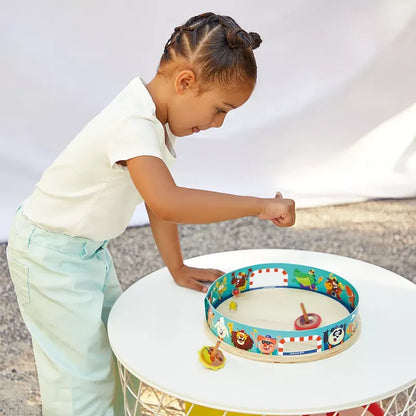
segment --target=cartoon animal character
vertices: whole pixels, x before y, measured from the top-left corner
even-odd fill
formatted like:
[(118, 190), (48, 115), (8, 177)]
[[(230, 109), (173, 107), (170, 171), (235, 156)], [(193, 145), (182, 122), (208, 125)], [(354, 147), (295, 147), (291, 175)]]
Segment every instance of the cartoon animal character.
[(355, 315), (354, 315), (350, 323), (349, 323), (346, 331), (347, 335), (351, 335), (355, 333), (357, 331), (358, 327), (358, 319), (355, 319)]
[(269, 335), (263, 336), (259, 334), (256, 339), (255, 335), (252, 332), (251, 335), (254, 339), (254, 341), (257, 347), (261, 354), (265, 354), (268, 355), (272, 354), (275, 349), (276, 349), (277, 339), (273, 338)]
[(295, 268), (294, 273), (296, 279), (299, 283), (301, 288), (313, 290), (317, 290), (316, 284), (321, 282), (324, 279), (321, 277), (318, 278), (318, 282), (316, 281), (315, 272), (312, 268), (307, 272), (309, 273), (304, 273), (297, 269), (296, 270)]
[(207, 322), (210, 328), (212, 328), (213, 322), (213, 320), (214, 316), (215, 316), (213, 311), (212, 308), (210, 308), (208, 309), (207, 318)]
[(231, 335), (231, 339), (235, 347), (248, 351), (249, 350), (253, 347), (254, 342), (252, 338), (243, 330), (239, 330), (237, 331), (232, 331)]
[(331, 296), (336, 297), (340, 300), (341, 300), (340, 295), (344, 289), (344, 287), (342, 283), (338, 281), (336, 277), (335, 277), (331, 272), (325, 283), (325, 287), (327, 291), (327, 294)]
[(229, 333), (224, 321), (224, 317), (220, 317), (214, 326), (217, 332), (217, 334), (220, 339), (224, 339), (224, 338), (229, 336)]
[(328, 346), (328, 348), (331, 348), (343, 342), (345, 334), (345, 324), (343, 324), (330, 329), (324, 332), (324, 341)]
[(347, 285), (346, 284), (345, 289), (346, 290), (348, 297), (348, 301), (350, 304), (352, 309), (356, 308), (355, 307), (355, 295), (352, 289)]
[(225, 276), (224, 279), (215, 283), (219, 298), (220, 301), (222, 299), (222, 295), (227, 289), (227, 279)]
[[(232, 276), (231, 284), (234, 285), (234, 290), (232, 291), (233, 295), (237, 296), (237, 295), (245, 290), (246, 290), (248, 282), (248, 275), (244, 272), (239, 272), (237, 276), (236, 277), (234, 272), (233, 271)], [(249, 268), (248, 273), (249, 273), (253, 270)]]

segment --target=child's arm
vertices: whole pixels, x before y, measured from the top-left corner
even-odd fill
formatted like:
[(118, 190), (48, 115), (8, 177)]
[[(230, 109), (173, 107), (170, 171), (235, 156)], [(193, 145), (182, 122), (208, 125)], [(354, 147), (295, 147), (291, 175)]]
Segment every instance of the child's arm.
[(222, 271), (213, 269), (205, 269), (195, 268), (184, 265), (183, 260), (178, 233), (177, 225), (173, 223), (164, 221), (159, 218), (152, 212), (150, 208), (146, 205), (147, 210), (153, 235), (160, 254), (169, 271), (178, 285), (204, 292), (206, 292), (206, 287), (200, 282), (205, 281), (213, 282), (219, 277), (224, 274)]
[(256, 216), (261, 219), (270, 220), (277, 226), (287, 227), (293, 225), (295, 221), (295, 205), (293, 200), (278, 198), (261, 198), (233, 195), (222, 193), (178, 187), (175, 183), (165, 163), (159, 158), (151, 156), (140, 156), (126, 161), (133, 182), (149, 208), (155, 215), (166, 222), (183, 223), (208, 223), (234, 219), (249, 216)]

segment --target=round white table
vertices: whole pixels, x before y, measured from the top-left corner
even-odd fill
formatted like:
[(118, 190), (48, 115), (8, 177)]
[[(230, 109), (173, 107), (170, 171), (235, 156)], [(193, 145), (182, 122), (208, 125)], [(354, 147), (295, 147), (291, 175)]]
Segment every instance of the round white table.
[[(226, 352), (226, 367), (217, 371), (207, 370), (198, 360), (198, 351), (202, 346), (211, 344), (204, 329), (204, 294), (177, 286), (165, 267), (139, 280), (125, 291), (115, 304), (109, 317), (108, 332), (112, 348), (119, 362), (124, 384), (129, 384), (126, 378), (130, 373), (153, 388), (176, 398), (208, 407), (228, 411), (269, 415), (290, 415), (309, 414), (346, 409), (367, 404), (405, 392), (404, 402), (405, 410), (415, 412), (416, 360), (416, 285), (395, 273), (371, 264), (345, 257), (316, 252), (293, 250), (266, 249), (234, 251), (207, 255), (187, 260), (186, 264), (197, 267), (214, 267), (226, 272), (257, 263), (281, 262), (302, 264), (324, 269), (344, 277), (354, 285), (360, 295), (359, 310), (361, 321), (361, 332), (356, 342), (343, 352), (322, 360), (298, 363), (266, 363), (245, 359)], [(398, 410), (397, 403), (390, 408), (390, 414), (407, 414)]]

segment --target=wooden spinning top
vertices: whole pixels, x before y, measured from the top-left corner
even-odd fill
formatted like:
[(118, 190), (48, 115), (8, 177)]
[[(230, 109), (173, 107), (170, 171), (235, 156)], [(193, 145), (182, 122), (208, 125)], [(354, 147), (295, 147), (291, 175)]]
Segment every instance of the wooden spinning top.
[(219, 346), (221, 342), (219, 338), (215, 346), (216, 347), (210, 346), (203, 346), (201, 350), (198, 351), (199, 361), (207, 368), (213, 370), (217, 370), (225, 366), (225, 358), (223, 353), (219, 350)]
[(300, 303), (300, 304), (302, 311), (302, 315), (297, 318), (294, 323), (295, 329), (298, 330), (304, 330), (313, 329), (319, 327), (322, 321), (321, 316), (315, 313), (307, 313), (305, 307), (303, 303)]

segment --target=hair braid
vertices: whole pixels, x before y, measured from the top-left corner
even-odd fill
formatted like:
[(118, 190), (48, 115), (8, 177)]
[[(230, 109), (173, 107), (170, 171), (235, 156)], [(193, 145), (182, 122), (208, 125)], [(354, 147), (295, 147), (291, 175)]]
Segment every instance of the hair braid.
[(160, 65), (162, 67), (169, 62), (187, 62), (194, 70), (201, 85), (209, 83), (216, 83), (222, 86), (226, 86), (238, 82), (250, 82), (255, 83), (257, 75), (257, 68), (253, 52), (258, 47), (262, 41), (257, 33), (244, 31), (230, 16), (222, 16), (209, 12), (189, 18), (183, 25), (176, 27), (173, 33), (165, 46)]

